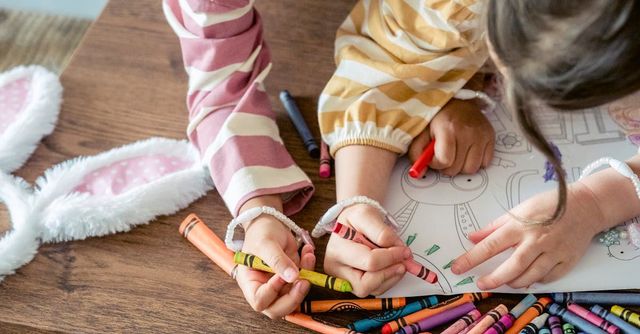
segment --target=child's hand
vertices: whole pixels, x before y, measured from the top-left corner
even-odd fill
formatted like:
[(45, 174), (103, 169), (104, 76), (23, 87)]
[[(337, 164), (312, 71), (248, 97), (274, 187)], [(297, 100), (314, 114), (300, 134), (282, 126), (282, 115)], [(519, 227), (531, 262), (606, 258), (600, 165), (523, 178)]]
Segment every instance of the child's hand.
[(342, 238), (336, 234), (332, 234), (328, 243), (324, 260), (325, 273), (348, 280), (353, 288), (353, 294), (359, 297), (365, 297), (369, 295), (380, 295), (393, 286), (403, 277), (406, 269), (402, 262), (412, 256), (411, 250), (405, 245), (392, 228), (384, 223), (383, 218), (378, 210), (368, 205), (355, 205), (344, 210), (338, 218), (338, 221), (359, 231), (376, 244), (386, 248), (371, 249), (364, 245)]
[(526, 226), (516, 219), (519, 217), (539, 221), (551, 216), (557, 203), (557, 192), (549, 192), (538, 195), (522, 203), (512, 210), (513, 216), (507, 213), (483, 229), (470, 235), (470, 240), (476, 244), (470, 251), (456, 259), (452, 267), (452, 272), (459, 275), (464, 273), (509, 248), (515, 248), (514, 253), (505, 261), (489, 274), (479, 279), (476, 284), (480, 290), (490, 290), (506, 284), (513, 288), (527, 287), (536, 282), (548, 282), (556, 280), (571, 270), (585, 252), (594, 237), (600, 230), (605, 218), (592, 192), (583, 183), (577, 182), (569, 186), (566, 212), (560, 219), (548, 226)]
[(474, 101), (468, 101), (452, 99), (434, 116), (430, 123), (429, 128), (414, 139), (409, 148), (408, 153), (410, 160), (415, 161), (422, 153), (425, 147), (433, 137), (436, 141), (435, 148), (435, 155), (430, 167), (439, 170), (446, 175), (453, 176), (461, 172), (468, 174), (476, 173), (480, 167), (488, 167), (493, 156), (495, 137), (494, 129), (480, 110), (479, 106)]
[(292, 312), (300, 305), (310, 288), (310, 283), (305, 280), (297, 280), (299, 273), (298, 265), (302, 268), (313, 270), (315, 263), (315, 257), (313, 253), (313, 248), (309, 245), (304, 245), (300, 257), (297, 252), (297, 244), (295, 238), (286, 226), (271, 216), (262, 215), (249, 224), (246, 228), (243, 252), (255, 255), (264, 260), (278, 274), (274, 275), (251, 269), (245, 266), (238, 266), (236, 279), (246, 299), (253, 309), (264, 314), (273, 319), (280, 318)]

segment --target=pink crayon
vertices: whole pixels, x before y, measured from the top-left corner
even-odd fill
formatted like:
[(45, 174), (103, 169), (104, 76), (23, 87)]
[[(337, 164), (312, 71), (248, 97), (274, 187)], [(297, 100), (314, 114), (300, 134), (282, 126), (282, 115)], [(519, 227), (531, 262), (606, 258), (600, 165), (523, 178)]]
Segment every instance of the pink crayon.
[[(344, 239), (351, 240), (355, 242), (360, 243), (370, 248), (381, 248), (372, 242), (362, 234), (354, 229), (353, 229), (338, 222), (337, 221), (332, 232), (337, 234)], [(432, 284), (436, 283), (438, 279), (437, 275), (413, 259), (404, 260), (404, 264), (408, 272)]]
[(510, 313), (506, 313), (508, 314), (503, 315), (500, 319), (484, 332), (482, 333), (485, 334), (502, 334), (506, 332), (513, 324), (517, 318)]
[(467, 331), (464, 331), (464, 333), (469, 334), (481, 334), (483, 333), (494, 324), (499, 321), (501, 317), (507, 314), (508, 308), (503, 304), (501, 304), (496, 307), (490, 311), (483, 315), (475, 325), (473, 324), (469, 327)]
[(612, 324), (600, 317), (594, 313), (579, 305), (571, 302), (567, 304), (567, 309), (572, 312), (576, 314), (582, 318), (597, 326), (601, 329), (604, 330), (610, 334), (620, 334), (620, 328)]
[(441, 334), (456, 334), (460, 332), (471, 324), (480, 317), (481, 313), (476, 309), (474, 309), (458, 320), (443, 331), (442, 330)]
[(322, 178), (329, 178), (331, 175), (331, 157), (329, 153), (328, 145), (322, 140), (321, 143), (320, 159), (319, 176)]

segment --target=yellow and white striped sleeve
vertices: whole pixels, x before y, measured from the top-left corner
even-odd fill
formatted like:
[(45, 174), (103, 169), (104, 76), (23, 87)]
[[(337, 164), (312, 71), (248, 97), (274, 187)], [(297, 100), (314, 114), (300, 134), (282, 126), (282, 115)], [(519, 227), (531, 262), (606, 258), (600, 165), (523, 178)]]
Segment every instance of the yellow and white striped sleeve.
[(337, 32), (335, 51), (337, 69), (320, 96), (318, 110), (320, 127), (323, 139), (330, 145), (332, 155), (340, 148), (350, 145), (369, 145), (404, 154), (413, 138), (423, 131), (431, 119), (466, 83), (487, 60), (487, 52), (481, 27), (483, 0), (360, 0)]

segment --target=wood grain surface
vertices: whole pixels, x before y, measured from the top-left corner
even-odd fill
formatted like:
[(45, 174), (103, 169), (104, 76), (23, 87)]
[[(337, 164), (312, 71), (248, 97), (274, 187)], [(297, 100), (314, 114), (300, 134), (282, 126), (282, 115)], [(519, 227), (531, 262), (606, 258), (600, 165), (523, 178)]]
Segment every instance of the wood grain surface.
[[(212, 192), (185, 210), (127, 233), (105, 237), (43, 246), (34, 261), (0, 283), (0, 332), (34, 332), (98, 333), (107, 332), (205, 333), (307, 333), (303, 329), (283, 321), (273, 321), (251, 310), (234, 282), (178, 234), (178, 224), (190, 211), (199, 214), (218, 235), (222, 235), (230, 216), (219, 195)], [(59, 123), (54, 133), (44, 140), (28, 163), (17, 173), (31, 182), (48, 167), (77, 155), (92, 155), (117, 146), (153, 136), (184, 138), (187, 121), (185, 105), (186, 80), (177, 39), (165, 22), (159, 0), (111, 0), (99, 20), (92, 26), (62, 77), (65, 93)], [(286, 88), (295, 96), (315, 135), (319, 138), (315, 113), (317, 97), (333, 71), (333, 41), (336, 30), (356, 0), (261, 0), (256, 3), (264, 18), (267, 38), (273, 53), (274, 67), (267, 83), (284, 142), (297, 162), (311, 177), (318, 190), (304, 211), (293, 218), (304, 227), (311, 228), (317, 219), (335, 201), (333, 180), (322, 180), (317, 177), (318, 162), (309, 157), (277, 100), (277, 92)], [(521, 296), (499, 295), (479, 305), (484, 312), (502, 301), (512, 307)], [(343, 325), (363, 314), (340, 314), (322, 318)], [(341, 295), (313, 288), (311, 298), (333, 298)], [(326, 241), (321, 239), (318, 243), (319, 271)]]

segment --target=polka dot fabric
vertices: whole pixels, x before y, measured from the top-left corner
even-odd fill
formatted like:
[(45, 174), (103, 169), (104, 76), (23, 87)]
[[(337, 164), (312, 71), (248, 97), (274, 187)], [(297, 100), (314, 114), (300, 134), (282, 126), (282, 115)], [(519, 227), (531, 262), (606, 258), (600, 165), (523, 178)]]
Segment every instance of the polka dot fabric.
[(8, 83), (0, 88), (0, 135), (2, 135), (10, 125), (14, 122), (17, 117), (24, 109), (27, 104), (28, 106), (29, 90), (31, 80), (28, 78), (24, 78)]
[(84, 178), (82, 183), (77, 186), (74, 191), (98, 196), (119, 195), (131, 189), (154, 181), (164, 176), (187, 168), (194, 162), (180, 158), (157, 154), (132, 158), (116, 162), (92, 172)]

